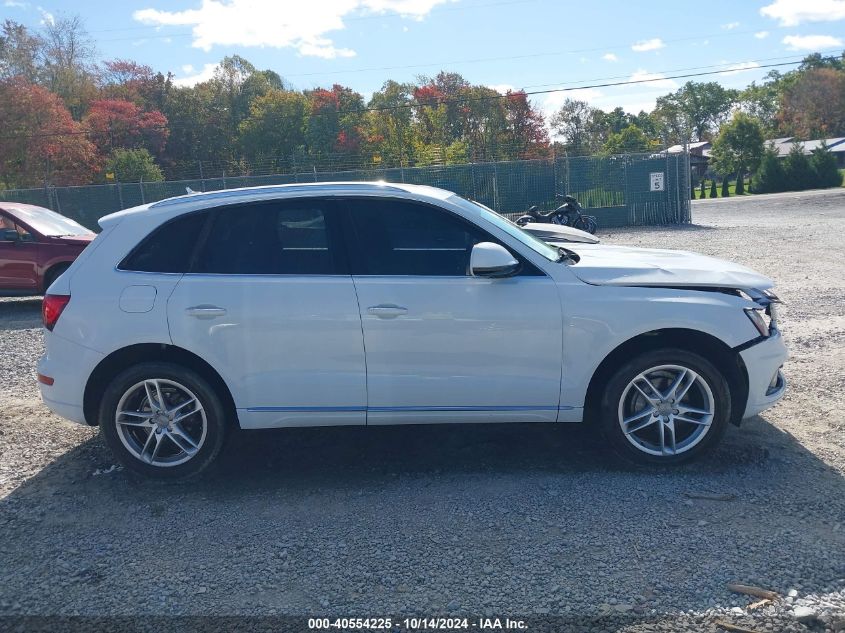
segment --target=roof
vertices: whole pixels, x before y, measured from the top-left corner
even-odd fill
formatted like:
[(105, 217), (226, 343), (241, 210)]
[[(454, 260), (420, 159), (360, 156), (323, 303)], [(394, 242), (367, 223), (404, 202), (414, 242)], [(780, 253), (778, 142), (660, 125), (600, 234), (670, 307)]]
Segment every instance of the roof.
[[(688, 143), (687, 146), (690, 152), (691, 151), (702, 148), (706, 149), (710, 147), (711, 143), (708, 141), (699, 141), (697, 142)], [(678, 144), (667, 148), (666, 153), (680, 153), (684, 151), (684, 144)]]
[(282, 195), (286, 196), (301, 192), (309, 195), (338, 194), (340, 189), (345, 193), (351, 192), (362, 193), (383, 193), (390, 190), (421, 194), (429, 197), (446, 198), (454, 193), (430, 186), (389, 183), (383, 181), (367, 182), (341, 182), (307, 183), (263, 186), (229, 189), (201, 193), (197, 192), (165, 199), (149, 205), (150, 209), (190, 202), (211, 201), (224, 199), (233, 202), (246, 198), (252, 199), (258, 196), (271, 198)]
[(15, 211), (27, 211), (32, 212), (39, 211), (43, 211), (44, 207), (24, 203), (4, 201), (0, 200), (0, 209), (5, 210), (10, 213), (14, 214)]
[(327, 182), (264, 186), (230, 189), (199, 193), (191, 193), (112, 213), (100, 219), (99, 224), (104, 227), (130, 215), (156, 213), (173, 214), (210, 207), (280, 198), (304, 196), (332, 196), (377, 194), (422, 199), (444, 200), (454, 195), (453, 192), (430, 186), (376, 181), (374, 182)]
[(801, 149), (804, 154), (809, 154), (814, 150), (820, 148), (824, 142), (830, 151), (837, 153), (845, 152), (845, 137), (836, 137), (806, 141), (800, 141), (793, 138), (795, 137), (786, 137), (782, 139), (773, 139), (766, 141), (766, 145), (773, 145), (779, 156), (782, 157), (787, 156), (792, 150), (793, 146), (797, 144)]

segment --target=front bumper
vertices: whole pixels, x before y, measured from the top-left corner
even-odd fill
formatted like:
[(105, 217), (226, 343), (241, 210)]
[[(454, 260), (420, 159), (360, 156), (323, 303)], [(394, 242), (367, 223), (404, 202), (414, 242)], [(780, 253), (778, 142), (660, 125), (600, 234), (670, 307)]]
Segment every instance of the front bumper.
[(786, 381), (780, 369), (789, 356), (780, 332), (775, 333), (758, 343), (740, 352), (741, 357), (747, 370), (749, 387), (747, 403), (742, 419), (747, 419), (774, 405), (783, 397), (786, 389)]

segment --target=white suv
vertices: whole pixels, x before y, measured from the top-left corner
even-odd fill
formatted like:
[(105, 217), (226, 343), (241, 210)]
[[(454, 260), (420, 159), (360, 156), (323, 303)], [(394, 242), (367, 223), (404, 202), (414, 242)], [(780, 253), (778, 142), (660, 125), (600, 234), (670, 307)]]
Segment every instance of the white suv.
[(686, 252), (571, 243), (561, 246), (540, 241), (486, 207), (438, 188), (380, 183), (329, 183), (244, 189), (181, 196), (103, 217), (101, 234), (50, 288), (43, 308), (47, 351), (37, 369), (43, 400), (56, 414), (99, 427), (118, 458), (129, 468), (151, 476), (177, 478), (197, 475), (217, 458), (229, 430), (302, 426), (490, 422), (595, 422), (618, 453), (638, 461), (676, 463), (700, 454), (715, 446), (726, 427), (775, 404), (786, 388), (780, 369), (787, 356), (776, 322), (771, 280), (736, 264)]

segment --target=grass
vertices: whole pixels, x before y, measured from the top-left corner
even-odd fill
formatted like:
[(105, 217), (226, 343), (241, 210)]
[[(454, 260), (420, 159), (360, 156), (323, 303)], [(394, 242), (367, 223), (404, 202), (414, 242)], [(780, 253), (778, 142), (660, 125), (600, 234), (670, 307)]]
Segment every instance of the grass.
[[(736, 195), (736, 181), (731, 181), (728, 186), (729, 197), (732, 197)], [(706, 199), (710, 199), (710, 181), (707, 181), (707, 184), (705, 188)], [(721, 199), (722, 195), (721, 182), (717, 182), (717, 197)], [(741, 195), (751, 195), (748, 190), (748, 184), (747, 180), (745, 183), (745, 193)], [(696, 199), (700, 199), (700, 189), (696, 187)]]

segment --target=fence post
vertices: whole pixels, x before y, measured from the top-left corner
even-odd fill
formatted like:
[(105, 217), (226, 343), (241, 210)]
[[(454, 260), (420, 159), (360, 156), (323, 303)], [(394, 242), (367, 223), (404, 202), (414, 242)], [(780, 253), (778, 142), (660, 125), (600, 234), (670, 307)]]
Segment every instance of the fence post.
[(139, 188), (142, 204), (146, 204), (145, 199), (143, 183), (143, 176), (139, 181)]
[(199, 172), (201, 183), (201, 189), (203, 193), (205, 190), (205, 183), (203, 170), (202, 166), (202, 162), (200, 159), (198, 162), (199, 168)]
[(118, 180), (116, 183), (117, 189), (120, 208), (120, 209), (124, 209), (125, 207), (122, 194), (122, 190), (120, 181)]
[(500, 213), (499, 198), (498, 188), (497, 173), (497, 163), (494, 162), (493, 187), (493, 196), (494, 210), (498, 213)]
[(312, 165), (313, 170), (314, 182), (318, 182), (317, 172), (316, 168), (316, 164)]
[(227, 187), (226, 182), (225, 168), (221, 168), (222, 176), (222, 181), (224, 191)]
[(58, 191), (54, 185), (52, 188), (55, 201), (56, 209), (55, 209), (57, 213), (62, 214), (62, 212), (58, 194)]

